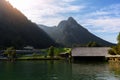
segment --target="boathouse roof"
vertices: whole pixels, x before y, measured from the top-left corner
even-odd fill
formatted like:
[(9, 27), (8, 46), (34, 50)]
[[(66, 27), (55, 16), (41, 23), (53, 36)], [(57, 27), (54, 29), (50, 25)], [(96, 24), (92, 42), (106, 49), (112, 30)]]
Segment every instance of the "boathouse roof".
[(72, 56), (75, 57), (80, 56), (78, 57), (82, 56), (80, 57), (85, 56), (107, 56), (108, 54), (108, 49), (109, 51), (110, 47), (79, 47), (77, 48), (73, 48), (72, 51)]

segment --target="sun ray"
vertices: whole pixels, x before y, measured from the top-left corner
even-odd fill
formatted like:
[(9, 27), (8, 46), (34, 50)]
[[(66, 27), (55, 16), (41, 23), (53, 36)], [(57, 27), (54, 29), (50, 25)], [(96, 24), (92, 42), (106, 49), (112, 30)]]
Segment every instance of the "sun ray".
[(29, 6), (32, 4), (31, 0), (7, 0), (5, 1), (9, 1), (13, 6), (14, 7), (19, 9), (31, 7)]

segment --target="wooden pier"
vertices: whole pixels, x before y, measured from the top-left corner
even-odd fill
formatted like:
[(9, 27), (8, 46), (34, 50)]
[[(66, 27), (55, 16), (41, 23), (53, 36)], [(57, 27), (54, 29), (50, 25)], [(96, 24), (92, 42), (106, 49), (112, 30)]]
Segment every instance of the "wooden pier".
[(107, 55), (106, 57), (108, 61), (113, 61), (117, 62), (120, 61), (120, 55)]

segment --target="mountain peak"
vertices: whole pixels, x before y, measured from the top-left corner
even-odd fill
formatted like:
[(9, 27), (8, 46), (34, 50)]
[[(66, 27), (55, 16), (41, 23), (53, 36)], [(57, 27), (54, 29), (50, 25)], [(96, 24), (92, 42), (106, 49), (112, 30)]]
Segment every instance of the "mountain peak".
[(58, 26), (59, 27), (64, 29), (65, 28), (74, 28), (81, 27), (83, 30), (83, 27), (79, 24), (77, 22), (73, 17), (70, 17), (66, 20), (64, 20), (59, 23)]
[(73, 17), (69, 17), (68, 20), (74, 20), (74, 18)]
[(48, 28), (46, 29), (45, 27), (43, 28), (46, 32), (47, 33), (58, 43), (66, 47), (81, 46), (85, 45), (92, 41), (93, 42), (95, 42), (101, 45), (102, 46), (111, 46), (112, 44), (98, 37), (91, 33), (85, 28), (78, 23), (77, 22), (76, 20), (73, 19), (75, 18), (69, 17), (68, 20), (64, 20), (60, 22), (58, 26), (54, 28), (50, 28), (52, 29)]
[(75, 19), (73, 17), (69, 17), (67, 21), (73, 23), (77, 23)]

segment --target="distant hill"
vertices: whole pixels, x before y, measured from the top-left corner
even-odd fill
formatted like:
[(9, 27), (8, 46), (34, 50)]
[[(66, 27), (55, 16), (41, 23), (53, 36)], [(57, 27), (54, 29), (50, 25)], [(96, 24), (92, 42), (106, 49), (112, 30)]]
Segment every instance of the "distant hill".
[(95, 42), (101, 45), (102, 46), (109, 46), (113, 45), (113, 44), (102, 39), (89, 32), (89, 31), (79, 24), (71, 17), (69, 17), (68, 20), (65, 20), (61, 21), (57, 27), (48, 27), (43, 25), (39, 25), (44, 31), (45, 29), (45, 33), (46, 32), (58, 43), (63, 45), (67, 47), (78, 46), (82, 46), (88, 44), (90, 42)]
[(18, 48), (29, 45), (30, 46), (32, 46), (38, 48), (45, 48), (55, 44), (54, 40), (53, 40), (41, 29), (34, 23), (33, 23), (26, 18), (20, 11), (15, 8), (12, 8), (14, 7), (9, 4), (11, 3), (9, 3), (4, 0), (0, 0), (0, 47), (6, 47), (13, 46)]

